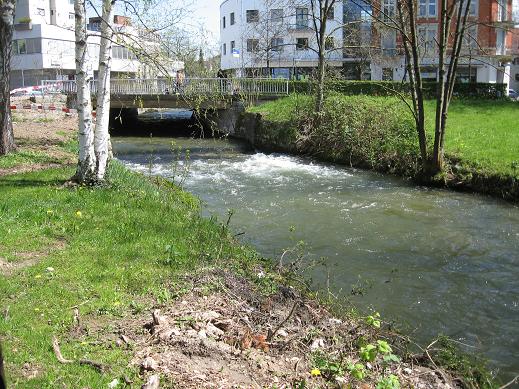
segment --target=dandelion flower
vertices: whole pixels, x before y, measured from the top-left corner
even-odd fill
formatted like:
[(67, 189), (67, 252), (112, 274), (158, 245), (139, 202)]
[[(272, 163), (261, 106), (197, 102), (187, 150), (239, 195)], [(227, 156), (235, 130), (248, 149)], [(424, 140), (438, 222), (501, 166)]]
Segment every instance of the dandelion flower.
[(78, 218), (82, 218), (82, 212), (78, 210), (75, 214), (76, 217)]
[(54, 211), (53, 213), (53, 210), (49, 210), (51, 209), (47, 210), (47, 215), (50, 215), (48, 216), (53, 215)]
[(315, 368), (311, 370), (311, 376), (316, 377), (320, 376), (321, 375), (321, 371), (319, 369)]
[(42, 276), (43, 275), (39, 274), (35, 276), (36, 279), (40, 279)]

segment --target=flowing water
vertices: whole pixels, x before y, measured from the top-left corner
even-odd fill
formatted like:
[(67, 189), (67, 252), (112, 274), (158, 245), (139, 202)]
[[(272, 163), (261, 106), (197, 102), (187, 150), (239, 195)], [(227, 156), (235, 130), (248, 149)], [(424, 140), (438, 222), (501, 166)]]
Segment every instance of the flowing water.
[[(278, 259), (284, 250), (301, 239), (308, 245), (307, 250), (315, 258), (323, 257), (328, 266), (315, 268), (310, 274), (317, 286), (323, 287), (329, 281), (330, 288), (364, 307), (370, 307), (399, 323), (405, 323), (419, 341), (425, 343), (438, 334), (446, 334), (468, 345), (469, 349), (483, 354), (504, 380), (519, 373), (519, 208), (487, 197), (413, 186), (401, 180), (379, 174), (315, 162), (297, 157), (248, 152), (242, 144), (223, 140), (175, 138), (174, 143), (190, 151), (189, 174), (185, 178), (184, 187), (201, 198), (206, 203), (206, 212), (225, 218), (228, 208), (235, 211), (231, 224), (244, 242), (252, 244), (263, 255)], [(117, 138), (114, 142), (115, 156), (134, 169), (171, 178), (174, 159), (170, 149), (172, 139)], [(176, 181), (183, 179), (177, 172)]]

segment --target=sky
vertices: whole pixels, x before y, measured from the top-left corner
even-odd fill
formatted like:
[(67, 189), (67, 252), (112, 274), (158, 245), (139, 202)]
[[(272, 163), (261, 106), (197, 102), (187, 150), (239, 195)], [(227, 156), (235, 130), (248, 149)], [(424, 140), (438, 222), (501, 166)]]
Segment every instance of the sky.
[(193, 6), (194, 12), (192, 13), (198, 17), (204, 24), (205, 28), (213, 35), (215, 40), (219, 40), (219, 12), (220, 4), (221, 0), (195, 0)]

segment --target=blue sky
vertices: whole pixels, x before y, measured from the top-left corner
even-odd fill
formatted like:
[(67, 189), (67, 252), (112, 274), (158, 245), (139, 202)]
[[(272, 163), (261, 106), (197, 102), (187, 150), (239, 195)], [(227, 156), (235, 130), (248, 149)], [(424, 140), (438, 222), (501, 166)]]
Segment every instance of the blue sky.
[(207, 30), (213, 34), (215, 39), (219, 39), (219, 10), (220, 0), (195, 0), (193, 8), (194, 8), (194, 15), (195, 15), (202, 20)]

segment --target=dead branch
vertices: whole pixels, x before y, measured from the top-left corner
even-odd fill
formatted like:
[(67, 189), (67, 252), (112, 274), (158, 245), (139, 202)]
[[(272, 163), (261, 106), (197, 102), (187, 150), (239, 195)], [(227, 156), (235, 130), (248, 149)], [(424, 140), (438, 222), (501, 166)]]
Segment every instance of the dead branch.
[(68, 360), (63, 357), (61, 352), (58, 339), (57, 340), (56, 336), (53, 336), (52, 344), (53, 350), (55, 354), (58, 361), (59, 362), (62, 364), (69, 364), (75, 362), (72, 360)]
[(294, 313), (296, 309), (301, 303), (301, 301), (297, 300), (294, 304), (288, 316), (282, 321), (277, 326), (273, 332), (269, 329), (267, 338), (267, 342), (270, 342), (272, 339), (285, 323), (291, 318)]
[[(59, 363), (64, 364), (70, 364), (76, 362), (76, 361), (72, 360), (65, 359), (62, 354), (60, 349), (59, 342), (56, 336), (53, 336), (52, 343), (53, 350), (56, 357)], [(86, 359), (81, 359), (77, 361), (79, 365), (87, 365), (93, 367), (101, 373), (105, 372), (110, 369), (108, 366), (98, 362)]]

